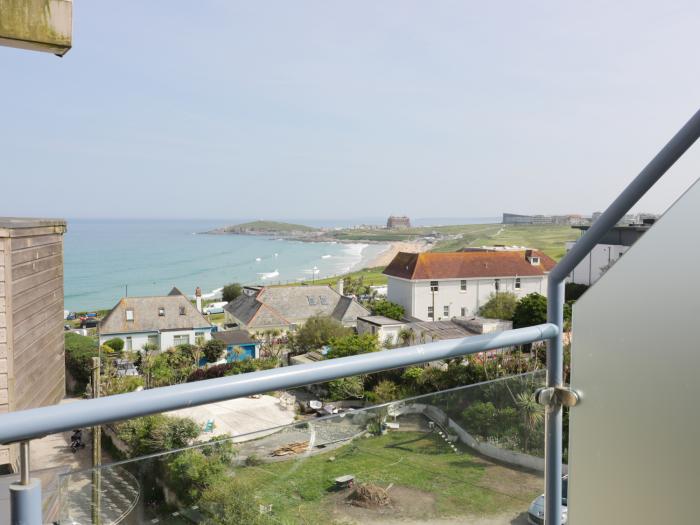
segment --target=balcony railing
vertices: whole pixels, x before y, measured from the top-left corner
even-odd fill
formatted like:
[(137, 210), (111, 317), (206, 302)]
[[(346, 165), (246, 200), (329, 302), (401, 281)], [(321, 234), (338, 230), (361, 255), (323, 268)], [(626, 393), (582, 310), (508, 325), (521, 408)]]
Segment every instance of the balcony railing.
[(547, 523), (561, 524), (562, 502), (562, 408), (564, 404), (572, 404), (575, 397), (563, 385), (563, 331), (564, 279), (611, 227), (615, 225), (648, 190), (685, 152), (700, 137), (700, 111), (698, 111), (617, 198), (550, 273), (548, 285), (548, 324), (453, 341), (445, 341), (406, 348), (266, 371), (91, 400), (65, 405), (21, 411), (0, 416), (0, 444), (21, 442), (21, 481), (11, 487), (12, 523), (41, 524), (41, 487), (39, 481), (29, 479), (29, 440), (52, 433), (90, 426), (259, 393), (418, 364), (492, 349), (547, 340), (547, 387), (538, 397), (545, 405), (545, 486)]
[[(398, 520), (435, 519), (445, 517), (525, 522), (528, 510), (541, 494), (544, 469), (544, 408), (531, 402), (533, 393), (545, 383), (544, 370), (397, 401), (322, 418), (310, 418), (297, 423), (232, 438), (221, 438), (183, 449), (128, 460), (97, 468), (69, 473), (60, 477), (60, 523), (90, 523), (94, 516), (93, 484), (99, 484), (98, 523), (249, 523), (262, 524), (341, 523), (348, 522), (373, 523), (378, 514)], [(533, 519), (538, 519), (541, 505), (535, 505)], [(215, 472), (204, 482), (202, 472)]]

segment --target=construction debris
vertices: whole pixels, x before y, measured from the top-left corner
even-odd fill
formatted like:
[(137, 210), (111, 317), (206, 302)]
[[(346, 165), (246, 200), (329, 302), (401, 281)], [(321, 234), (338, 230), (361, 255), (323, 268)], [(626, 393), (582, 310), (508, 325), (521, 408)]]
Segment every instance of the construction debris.
[(304, 441), (302, 442), (293, 442), (278, 448), (272, 452), (272, 456), (285, 456), (289, 455), (298, 454), (307, 451), (309, 447), (309, 441)]

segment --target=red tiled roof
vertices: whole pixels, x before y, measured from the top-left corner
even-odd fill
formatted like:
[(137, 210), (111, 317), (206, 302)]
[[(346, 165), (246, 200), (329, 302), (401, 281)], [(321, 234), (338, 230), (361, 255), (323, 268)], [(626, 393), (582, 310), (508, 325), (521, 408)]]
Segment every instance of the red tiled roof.
[[(524, 250), (520, 251), (483, 251), (438, 253), (434, 252), (416, 253), (399, 252), (383, 272), (387, 275), (413, 280), (426, 279), (470, 278), (487, 277), (526, 276), (538, 276), (549, 272), (556, 264), (554, 260), (537, 250)], [(540, 263), (536, 265), (531, 264), (527, 257), (531, 255), (540, 258)]]

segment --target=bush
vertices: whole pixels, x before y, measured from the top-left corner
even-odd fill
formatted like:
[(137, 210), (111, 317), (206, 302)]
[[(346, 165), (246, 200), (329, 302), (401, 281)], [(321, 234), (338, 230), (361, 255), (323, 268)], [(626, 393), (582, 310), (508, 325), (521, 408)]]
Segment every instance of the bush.
[(487, 302), (480, 308), (479, 313), (482, 317), (495, 319), (512, 320), (518, 302), (518, 298), (514, 293), (508, 292), (503, 292), (501, 293), (491, 294)]
[(376, 397), (376, 401), (380, 403), (384, 403), (392, 401), (399, 397), (399, 390), (397, 385), (393, 381), (387, 380), (382, 380), (374, 387), (373, 391)]
[(308, 319), (304, 325), (299, 329), (290, 342), (295, 352), (301, 353), (320, 348), (325, 345), (329, 344), (331, 340), (349, 335), (350, 330), (346, 328), (338, 321), (330, 317), (320, 316), (315, 316)]
[(81, 336), (75, 333), (69, 332), (64, 335), (65, 349), (65, 365), (70, 375), (77, 382), (76, 391), (84, 391), (91, 378), (92, 362), (92, 358), (100, 356), (99, 355), (97, 338)]
[(124, 347), (124, 340), (118, 337), (114, 338), (110, 339), (104, 343), (104, 345), (108, 346), (116, 353), (121, 353)]
[(331, 400), (360, 399), (364, 397), (364, 379), (360, 376), (353, 376), (330, 381), (328, 384), (329, 395)]
[(204, 344), (202, 348), (203, 353), (208, 362), (212, 363), (217, 361), (221, 359), (226, 349), (226, 344), (222, 341), (218, 339), (211, 339)]
[(117, 424), (115, 428), (117, 435), (128, 447), (128, 457), (134, 457), (174, 449), (182, 448), (186, 446), (201, 433), (199, 425), (192, 419), (169, 416), (159, 414), (135, 419)]
[(380, 350), (378, 339), (375, 334), (366, 333), (361, 335), (355, 334), (340, 338), (331, 340), (331, 348), (327, 355), (328, 359), (375, 352)]
[(516, 307), (513, 316), (513, 320), (514, 328), (518, 328), (536, 325), (545, 323), (547, 318), (547, 299), (543, 296), (537, 293), (531, 293), (522, 298)]
[(374, 302), (371, 306), (372, 314), (384, 316), (396, 320), (402, 320), (405, 313), (404, 307), (398, 304), (385, 300), (381, 300)]
[(232, 301), (242, 294), (242, 286), (238, 283), (231, 283), (226, 285), (225, 285), (222, 291), (222, 300), (228, 302)]
[(578, 300), (589, 287), (587, 285), (574, 283), (565, 283), (565, 301), (574, 301)]

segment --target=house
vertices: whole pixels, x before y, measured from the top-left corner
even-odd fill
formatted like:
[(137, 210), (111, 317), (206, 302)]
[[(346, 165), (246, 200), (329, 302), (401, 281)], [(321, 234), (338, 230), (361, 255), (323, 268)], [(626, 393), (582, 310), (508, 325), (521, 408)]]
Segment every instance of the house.
[(226, 343), (226, 350), (225, 361), (232, 362), (247, 359), (256, 359), (260, 357), (260, 350), (261, 342), (253, 339), (247, 331), (243, 330), (225, 330), (212, 333), (212, 338)]
[(146, 343), (154, 344), (161, 350), (182, 344), (194, 344), (197, 338), (202, 337), (206, 340), (210, 339), (214, 326), (196, 308), (185, 295), (174, 287), (167, 296), (135, 297), (123, 297), (99, 324), (99, 344), (104, 344), (107, 340), (117, 337), (125, 340), (124, 350), (131, 351), (141, 350)]
[(410, 228), (411, 226), (409, 217), (405, 216), (390, 216), (387, 220), (386, 229), (395, 229)]
[(520, 296), (535, 292), (547, 295), (547, 275), (556, 263), (540, 251), (528, 249), (500, 249), (472, 248), (465, 251), (445, 253), (428, 252), (422, 253), (399, 252), (383, 272), (388, 278), (388, 300), (403, 305), (407, 315), (423, 321), (438, 320), (477, 315), (480, 308), (494, 293), (508, 291)]
[[(569, 282), (590, 286), (596, 282), (610, 266), (616, 262), (655, 222), (655, 218), (647, 218), (640, 224), (617, 225), (609, 230), (601, 240), (574, 269), (569, 276)], [(566, 242), (567, 253), (574, 246), (575, 242)], [(576, 228), (585, 232), (590, 226), (577, 226)]]
[(263, 287), (250, 293), (243, 293), (225, 307), (225, 323), (254, 333), (272, 329), (284, 331), (294, 330), (312, 316), (326, 316), (334, 318), (347, 327), (355, 327), (358, 317), (369, 315), (369, 311), (352, 298), (342, 295), (330, 286), (324, 285)]
[[(63, 277), (63, 236), (66, 230), (66, 222), (61, 219), (0, 218), (0, 413), (15, 411), (56, 404), (65, 396), (65, 383), (63, 310), (64, 306)], [(0, 473), (8, 469), (14, 470), (18, 461), (19, 449), (17, 445), (0, 445)]]
[(369, 333), (377, 335), (379, 342), (383, 345), (395, 345), (401, 342), (400, 335), (407, 323), (379, 315), (369, 316), (358, 317), (357, 322), (357, 330), (358, 334), (362, 334)]

